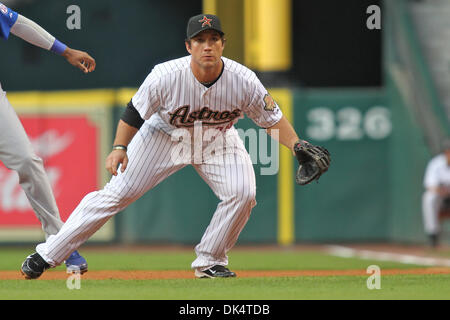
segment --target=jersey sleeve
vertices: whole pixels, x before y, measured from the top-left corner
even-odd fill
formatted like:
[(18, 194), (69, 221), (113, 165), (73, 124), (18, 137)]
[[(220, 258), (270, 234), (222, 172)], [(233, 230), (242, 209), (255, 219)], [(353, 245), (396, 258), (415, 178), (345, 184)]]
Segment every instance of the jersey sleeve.
[(143, 120), (147, 120), (156, 112), (157, 112), (161, 102), (160, 97), (160, 79), (157, 72), (154, 68), (151, 73), (147, 77), (142, 84), (132, 99), (132, 103), (135, 108), (139, 113)]
[(424, 187), (427, 188), (431, 188), (439, 186), (439, 171), (438, 169), (439, 163), (437, 158), (433, 158), (428, 164), (425, 171), (424, 182)]
[(8, 39), (10, 32), (11, 27), (13, 26), (17, 19), (18, 15), (18, 14), (7, 7), (0, 2), (0, 37), (4, 39)]
[(282, 117), (282, 113), (278, 105), (271, 96), (260, 81), (255, 75), (252, 80), (250, 103), (244, 110), (248, 117), (254, 121), (256, 125), (263, 128), (267, 128), (271, 127), (277, 123)]

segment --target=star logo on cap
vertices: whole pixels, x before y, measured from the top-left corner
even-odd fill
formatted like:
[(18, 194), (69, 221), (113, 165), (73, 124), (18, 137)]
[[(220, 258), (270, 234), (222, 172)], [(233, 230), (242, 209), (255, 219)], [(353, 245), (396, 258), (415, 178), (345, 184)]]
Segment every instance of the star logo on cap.
[(211, 23), (212, 19), (209, 19), (205, 16), (202, 17), (204, 18), (198, 21), (198, 22), (202, 23), (202, 27), (205, 27), (207, 24), (210, 28), (212, 26)]

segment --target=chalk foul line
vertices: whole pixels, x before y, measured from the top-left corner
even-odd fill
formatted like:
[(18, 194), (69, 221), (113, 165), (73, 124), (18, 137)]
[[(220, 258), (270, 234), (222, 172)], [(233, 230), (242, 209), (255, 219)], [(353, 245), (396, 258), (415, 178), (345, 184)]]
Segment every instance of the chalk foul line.
[(404, 264), (408, 264), (428, 266), (437, 267), (450, 267), (450, 259), (440, 258), (426, 257), (408, 254), (403, 254), (388, 252), (384, 252), (369, 250), (355, 249), (343, 246), (334, 245), (326, 246), (325, 252), (334, 256), (346, 258), (358, 258), (368, 260), (388, 261), (401, 263)]

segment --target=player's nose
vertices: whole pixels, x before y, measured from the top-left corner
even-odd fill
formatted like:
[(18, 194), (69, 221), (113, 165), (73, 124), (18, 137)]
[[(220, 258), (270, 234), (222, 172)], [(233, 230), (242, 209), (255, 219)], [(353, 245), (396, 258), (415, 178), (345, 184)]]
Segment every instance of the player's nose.
[(209, 39), (210, 40), (205, 41), (205, 49), (208, 50), (212, 50), (212, 48), (215, 42), (213, 40)]

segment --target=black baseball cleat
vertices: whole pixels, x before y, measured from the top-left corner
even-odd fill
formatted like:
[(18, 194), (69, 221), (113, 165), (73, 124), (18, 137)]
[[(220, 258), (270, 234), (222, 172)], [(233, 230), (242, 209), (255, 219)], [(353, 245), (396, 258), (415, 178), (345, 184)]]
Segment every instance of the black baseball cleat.
[(220, 265), (215, 265), (203, 271), (202, 271), (198, 269), (195, 270), (195, 276), (199, 278), (221, 278), (236, 277), (236, 274), (224, 266)]
[(40, 277), (44, 271), (50, 268), (50, 266), (38, 253), (34, 253), (26, 258), (21, 267), (21, 272), (23, 276), (27, 279), (36, 279)]

